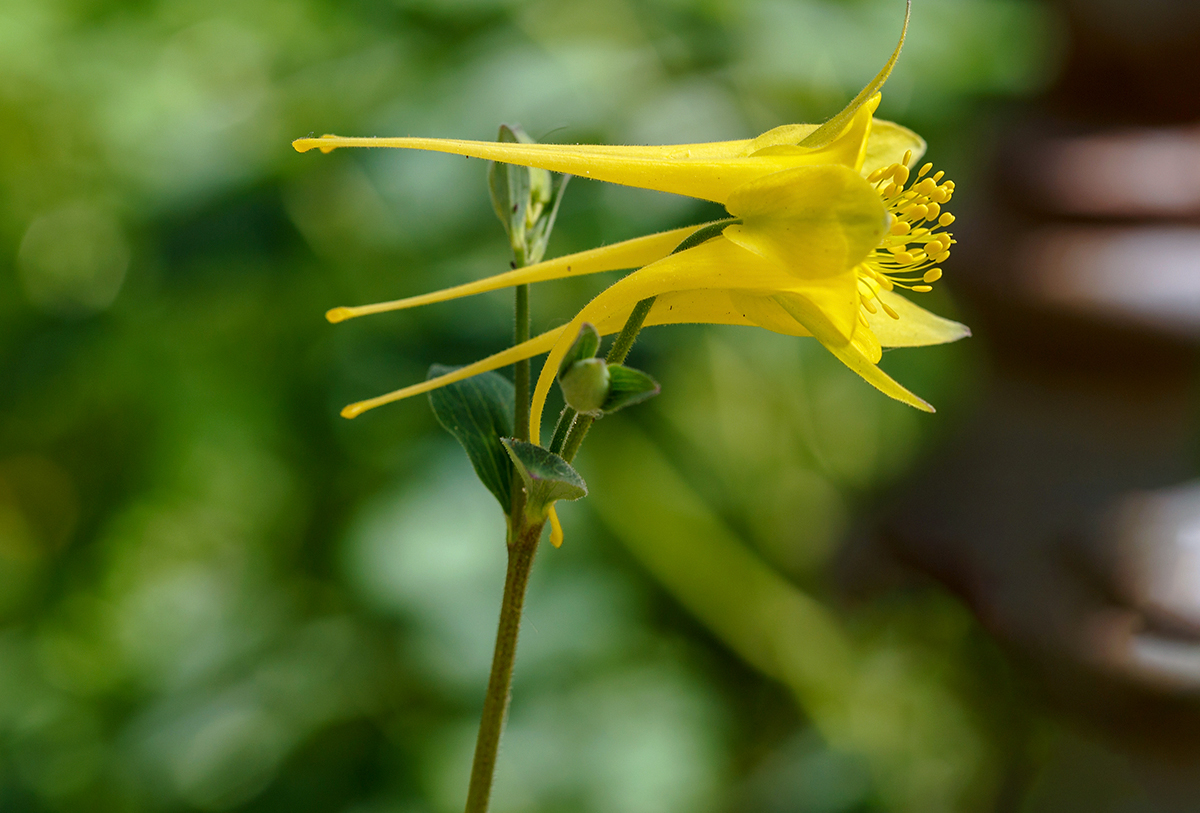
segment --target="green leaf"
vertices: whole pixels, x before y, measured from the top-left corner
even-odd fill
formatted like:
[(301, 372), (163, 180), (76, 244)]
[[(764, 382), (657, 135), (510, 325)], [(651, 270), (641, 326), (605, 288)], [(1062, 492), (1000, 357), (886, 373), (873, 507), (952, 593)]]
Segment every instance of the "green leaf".
[(602, 409), (606, 415), (628, 406), (643, 402), (660, 393), (661, 387), (652, 377), (641, 371), (622, 365), (613, 364), (608, 366), (609, 378), (609, 392)]
[(587, 495), (587, 486), (582, 478), (562, 457), (534, 444), (511, 438), (502, 438), (502, 442), (524, 484), (526, 491), (526, 514), (532, 521), (539, 522), (546, 518), (548, 509), (558, 500), (575, 500)]
[[(458, 440), (465, 450), (479, 479), (497, 499), (507, 515), (511, 505), (512, 467), (501, 439), (513, 434), (514, 386), (499, 373), (487, 372), (429, 392), (430, 403), (438, 422)], [(435, 364), (430, 368), (428, 378), (440, 376), (458, 368)]]

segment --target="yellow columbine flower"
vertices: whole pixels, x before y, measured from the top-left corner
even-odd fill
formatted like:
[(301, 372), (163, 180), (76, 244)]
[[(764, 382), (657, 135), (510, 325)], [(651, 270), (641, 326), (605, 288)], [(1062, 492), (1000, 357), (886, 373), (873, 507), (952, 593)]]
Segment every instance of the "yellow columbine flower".
[(874, 119), (880, 89), (899, 55), (899, 44), (882, 71), (842, 112), (823, 125), (786, 125), (749, 140), (659, 147), (531, 144), (415, 138), (346, 138), (329, 135), (292, 142), (298, 151), (356, 146), (377, 146), (438, 151), (539, 168), (723, 203), (735, 220), (714, 238), (676, 254), (671, 252), (700, 226), (674, 230), (552, 260), (422, 296), (354, 308), (334, 308), (326, 316), (334, 322), (361, 315), (428, 304), (515, 285), (626, 268), (638, 269), (599, 294), (568, 324), (452, 373), (344, 408), (344, 417), (549, 351), (535, 389), (531, 413), (531, 440), (538, 443), (541, 414), (558, 366), (585, 321), (605, 335), (618, 332), (638, 301), (656, 296), (645, 325), (696, 323), (755, 325), (791, 336), (814, 336), (841, 361), (887, 395), (928, 412), (933, 408), (886, 375), (877, 366), (883, 347), (932, 345), (969, 336), (967, 327), (933, 315), (894, 292), (897, 287), (924, 293), (938, 278), (954, 239), (945, 231), (954, 217), (941, 209), (952, 197), (955, 185), (927, 165), (912, 173), (925, 144), (919, 136), (896, 124)]

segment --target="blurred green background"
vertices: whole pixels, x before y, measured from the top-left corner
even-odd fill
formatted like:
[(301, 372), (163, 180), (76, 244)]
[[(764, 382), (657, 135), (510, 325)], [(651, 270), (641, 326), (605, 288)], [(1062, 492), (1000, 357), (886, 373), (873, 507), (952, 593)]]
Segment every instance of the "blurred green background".
[[(904, 4), (888, 0), (393, 0), (6, 0), (0, 8), (0, 799), (1, 811), (451, 811), (461, 808), (503, 579), (503, 517), (421, 398), (343, 421), (340, 406), (422, 379), (430, 362), (464, 364), (508, 345), (512, 301), (506, 292), (331, 327), (321, 317), (326, 308), (405, 296), (494, 273), (508, 266), (507, 243), (488, 202), (483, 161), (391, 151), (296, 155), (289, 140), (312, 133), (493, 138), (500, 122), (519, 123), (540, 140), (657, 143), (735, 138), (832, 114), (875, 73), (895, 43)], [(813, 344), (759, 331), (682, 327), (647, 331), (633, 360), (664, 382), (662, 397), (598, 426), (578, 463), (595, 494), (562, 510), (568, 543), (543, 552), (534, 573), (494, 806), (495, 811), (748, 811), (820, 813), (989, 809), (1036, 743), (1069, 736), (1028, 709), (1004, 662), (961, 606), (935, 589), (888, 590), (849, 606), (834, 599), (826, 564), (857, 516), (969, 405), (976, 350), (965, 346), (889, 354), (885, 367), (940, 408), (932, 418), (886, 400)], [(920, 130), (967, 200), (989, 108), (1036, 92), (1052, 78), (1059, 49), (1053, 17), (1025, 0), (922, 0), (879, 114)], [(556, 255), (708, 218), (714, 211), (690, 200), (575, 180), (549, 250)], [(561, 324), (611, 277), (541, 285), (533, 290), (534, 331)], [(1050, 769), (1039, 790), (1052, 800), (1062, 784)], [(955, 313), (944, 291), (933, 308)]]

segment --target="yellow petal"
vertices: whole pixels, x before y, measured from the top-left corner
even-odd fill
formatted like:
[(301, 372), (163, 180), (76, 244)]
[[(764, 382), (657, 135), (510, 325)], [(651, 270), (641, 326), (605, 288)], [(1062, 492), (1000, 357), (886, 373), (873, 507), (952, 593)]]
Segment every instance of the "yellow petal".
[(861, 168), (861, 174), (865, 177), (878, 169), (884, 168), (896, 163), (903, 163), (906, 152), (912, 152), (907, 165), (910, 169), (916, 166), (926, 149), (926, 142), (916, 133), (900, 125), (884, 120), (874, 119), (867, 145), (865, 158)]
[(703, 224), (660, 233), (570, 255), (513, 270), (481, 280), (414, 297), (362, 306), (333, 308), (325, 314), (327, 319), (334, 323), (359, 316), (403, 309), (440, 302), (517, 285), (622, 269), (642, 267), (665, 257), (691, 234), (710, 224)]
[(805, 138), (820, 127), (816, 124), (789, 124), (776, 127), (747, 142), (747, 155), (769, 147), (791, 145), (798, 145)]
[[(780, 334), (794, 336), (811, 336), (810, 332), (783, 309), (769, 295), (733, 290), (718, 292), (714, 290), (709, 294), (723, 294), (729, 298), (729, 303), (732, 309), (731, 317), (723, 320), (712, 318), (706, 321), (713, 324), (747, 324), (763, 328)], [(712, 316), (720, 315), (714, 312)]]
[(886, 64), (868, 85), (862, 89), (846, 107), (803, 140), (800, 146), (811, 147), (820, 147), (830, 143), (844, 130), (848, 121), (870, 100), (876, 96), (889, 76), (898, 58), (906, 37), (911, 10), (911, 0), (908, 0), (902, 31), (897, 45)]
[[(854, 114), (848, 118), (842, 131), (830, 142), (821, 148), (820, 154), (826, 158), (825, 163), (839, 163), (857, 170), (861, 168), (866, 154), (873, 123), (872, 115), (879, 105), (880, 97), (877, 93), (862, 104)], [(789, 144), (763, 146), (751, 155), (756, 157), (775, 156), (805, 156), (813, 148), (793, 143)], [(777, 131), (784, 130), (789, 136), (796, 131), (789, 128), (776, 128), (755, 140), (756, 144), (767, 141), (767, 136), (784, 134)]]
[(870, 328), (859, 323), (854, 330), (851, 342), (854, 349), (871, 364), (878, 364), (882, 357), (882, 346), (879, 339)]
[[(840, 338), (841, 341), (848, 341), (852, 339), (858, 327), (858, 315), (860, 311), (860, 294), (856, 275), (851, 272), (815, 280), (796, 281), (790, 286), (780, 289), (775, 293), (792, 293), (802, 297), (820, 311), (824, 319)], [(811, 331), (811, 325), (803, 323)]]
[(599, 294), (581, 310), (567, 326), (547, 358), (535, 389), (531, 414), (531, 433), (533, 442), (538, 442), (540, 417), (558, 366), (584, 322), (609, 326), (616, 320), (624, 320), (638, 301), (672, 292), (733, 289), (777, 291), (796, 281), (777, 264), (741, 248), (722, 237), (717, 237), (691, 249), (671, 255), (625, 277)]
[(795, 294), (780, 294), (775, 297), (777, 302), (809, 329), (818, 340), (836, 357), (865, 380), (885, 394), (893, 398), (923, 411), (934, 412), (933, 407), (901, 385), (885, 373), (863, 353), (861, 345), (846, 340), (827, 322), (822, 311), (803, 297)]
[(953, 342), (971, 335), (971, 331), (966, 325), (935, 315), (897, 293), (881, 290), (877, 293), (879, 299), (893, 309), (900, 318), (894, 319), (884, 313), (881, 308), (876, 314), (865, 314), (871, 329), (884, 347), (903, 347), (926, 346)]
[(750, 251), (784, 265), (794, 277), (812, 279), (844, 274), (864, 260), (879, 243), (887, 229), (887, 213), (879, 195), (856, 171), (844, 166), (825, 165), (791, 169), (747, 183), (735, 190), (726, 205), (730, 212), (744, 221), (741, 225), (732, 225), (724, 231), (724, 237)]
[[(702, 324), (737, 325), (761, 327), (781, 334), (795, 336), (811, 336), (809, 332), (767, 295), (755, 295), (736, 290), (703, 289), (671, 292), (659, 295), (644, 323), (644, 327), (680, 324)], [(632, 309), (631, 304), (628, 308), (615, 309), (593, 324), (602, 335), (611, 335), (621, 330)]]

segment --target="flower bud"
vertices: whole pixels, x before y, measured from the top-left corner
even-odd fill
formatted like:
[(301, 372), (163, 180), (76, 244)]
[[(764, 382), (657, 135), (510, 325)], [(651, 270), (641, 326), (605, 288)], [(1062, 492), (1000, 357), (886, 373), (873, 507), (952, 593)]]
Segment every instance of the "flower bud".
[(603, 407), (609, 396), (611, 378), (607, 363), (601, 358), (588, 358), (573, 362), (559, 377), (559, 383), (566, 403), (580, 414), (598, 416), (603, 414)]

